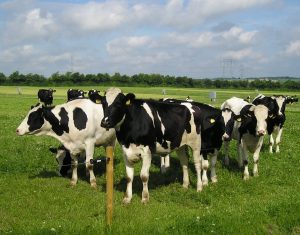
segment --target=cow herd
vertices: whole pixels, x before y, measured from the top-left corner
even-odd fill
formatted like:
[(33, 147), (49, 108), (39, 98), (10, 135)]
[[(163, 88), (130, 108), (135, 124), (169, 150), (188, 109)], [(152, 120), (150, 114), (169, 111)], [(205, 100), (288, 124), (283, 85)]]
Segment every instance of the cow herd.
[(72, 172), (71, 185), (76, 185), (78, 179), (77, 174), (78, 159), (81, 155), (86, 158), (85, 162), (90, 178), (91, 187), (96, 187), (96, 179), (94, 174), (92, 161), (95, 147), (100, 146), (115, 146), (116, 140), (121, 144), (126, 170), (127, 187), (123, 202), (130, 203), (132, 196), (132, 185), (134, 177), (134, 164), (138, 161), (142, 160), (142, 166), (140, 174), (143, 186), (142, 193), (142, 203), (149, 202), (149, 193), (148, 189), (149, 171), (153, 154), (161, 155), (161, 171), (165, 172), (169, 167), (169, 154), (175, 150), (181, 163), (183, 174), (183, 187), (189, 187), (188, 162), (189, 149), (193, 156), (194, 164), (197, 176), (197, 191), (201, 191), (208, 182), (207, 171), (210, 165), (210, 176), (213, 183), (218, 181), (215, 167), (220, 149), (224, 144), (225, 164), (229, 165), (229, 142), (235, 139), (237, 146), (238, 165), (244, 168), (243, 179), (249, 179), (248, 162), (249, 152), (253, 154), (253, 175), (258, 176), (258, 167), (259, 155), (265, 134), (270, 135), (269, 150), (272, 154), (274, 143), (276, 152), (280, 151), (279, 147), (285, 120), (285, 105), (291, 103), (299, 101), (297, 97), (279, 95), (269, 97), (262, 95), (257, 96), (251, 103), (240, 98), (233, 97), (223, 102), (220, 109), (201, 103), (190, 100), (163, 99), (159, 100), (147, 99), (137, 99), (133, 93), (124, 94), (119, 88), (109, 88), (102, 97), (97, 90), (89, 90), (87, 99), (84, 91), (80, 90), (69, 89), (67, 95), (68, 99), (66, 103), (54, 106), (52, 104), (54, 90), (39, 90), (38, 97), (41, 102), (32, 107), (25, 118), (16, 130), (17, 135), (21, 136), (27, 134), (53, 136), (63, 145), (51, 151), (56, 153), (56, 158), (59, 164), (61, 174), (66, 175), (70, 166)]

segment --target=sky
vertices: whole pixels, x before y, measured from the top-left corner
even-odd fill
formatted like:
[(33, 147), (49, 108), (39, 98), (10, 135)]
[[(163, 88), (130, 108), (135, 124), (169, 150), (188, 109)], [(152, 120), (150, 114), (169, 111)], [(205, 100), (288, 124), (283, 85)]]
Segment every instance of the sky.
[(290, 76), (300, 77), (300, 0), (144, 0), (140, 1), (134, 0), (91, 1), (77, 0), (14, 0), (4, 1), (0, 0), (0, 71), (7, 75), (15, 71), (23, 73), (36, 73), (48, 76), (56, 72), (105, 73), (113, 74), (117, 72), (122, 74), (131, 75), (141, 73), (156, 73), (175, 76), (186, 76), (194, 78), (235, 77)]

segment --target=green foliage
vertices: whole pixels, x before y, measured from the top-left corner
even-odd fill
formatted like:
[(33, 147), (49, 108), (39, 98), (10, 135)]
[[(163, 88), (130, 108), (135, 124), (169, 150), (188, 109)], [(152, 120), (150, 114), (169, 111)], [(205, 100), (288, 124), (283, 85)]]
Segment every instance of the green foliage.
[[(57, 163), (48, 148), (60, 145), (55, 139), (48, 137), (27, 136), (21, 137), (16, 136), (15, 130), (29, 110), (31, 105), (36, 104), (38, 87), (21, 87), (22, 95), (16, 95), (16, 87), (0, 86), (0, 120), (1, 124), (0, 145), (0, 234), (34, 234), (38, 235), (43, 234), (137, 234), (256, 234), (300, 234), (300, 201), (299, 160), (300, 132), (299, 125), (295, 125), (300, 118), (300, 104), (289, 105), (286, 110), (287, 119), (281, 145), (281, 153), (272, 155), (268, 153), (267, 139), (260, 155), (259, 168), (260, 177), (252, 177), (246, 182), (242, 180), (242, 171), (237, 167), (235, 142), (231, 144), (231, 163), (229, 168), (222, 165), (223, 155), (221, 152), (217, 164), (218, 184), (210, 184), (200, 193), (196, 192), (196, 177), (192, 159), (190, 156), (189, 169), (191, 184), (188, 190), (182, 189), (182, 172), (178, 157), (172, 153), (170, 171), (165, 175), (160, 174), (160, 157), (153, 157), (149, 178), (150, 201), (147, 205), (140, 204), (142, 183), (139, 177), (140, 163), (136, 164), (132, 203), (126, 207), (121, 201), (126, 188), (125, 168), (119, 144), (115, 150), (114, 173), (114, 209), (113, 224), (111, 228), (105, 227), (105, 166), (100, 164), (95, 167), (98, 189), (94, 190), (90, 188), (83, 164), (79, 168), (79, 181), (77, 187), (69, 188), (69, 178), (59, 177), (56, 170)], [(209, 102), (208, 94), (211, 90), (201, 89), (188, 89), (166, 88), (168, 96), (182, 99), (189, 95), (196, 101)], [(123, 87), (125, 93), (134, 91), (137, 97), (152, 98), (162, 98), (161, 88), (153, 87)], [(253, 97), (252, 90), (217, 90), (217, 102), (212, 104), (218, 106), (226, 99), (232, 96), (245, 97), (249, 94)], [(58, 87), (54, 99), (55, 104), (63, 103), (66, 98), (67, 87)], [(97, 149), (95, 156), (104, 155), (104, 149)], [(269, 91), (264, 94), (276, 94), (276, 91)], [(77, 87), (86, 90), (92, 87)], [(252, 158), (248, 167), (252, 169)], [(102, 91), (106, 87), (96, 87)], [(300, 96), (299, 93), (286, 92)]]
[(7, 85), (14, 85), (51, 86), (91, 85), (120, 86), (155, 86), (201, 88), (222, 88), (257, 89), (263, 90), (270, 89), (277, 89), (300, 90), (300, 81), (296, 80), (288, 80), (289, 77), (283, 77), (283, 82), (279, 82), (281, 78), (261, 79), (250, 78), (248, 79), (234, 79), (230, 80), (222, 79), (194, 79), (183, 76), (177, 76), (179, 77), (157, 74), (147, 74), (141, 73), (130, 76), (117, 73), (110, 75), (106, 73), (90, 74), (83, 74), (76, 72), (68, 72), (64, 73), (54, 72), (48, 79), (42, 75), (34, 74), (20, 74), (17, 70), (6, 78), (4, 74), (0, 73), (0, 84)]

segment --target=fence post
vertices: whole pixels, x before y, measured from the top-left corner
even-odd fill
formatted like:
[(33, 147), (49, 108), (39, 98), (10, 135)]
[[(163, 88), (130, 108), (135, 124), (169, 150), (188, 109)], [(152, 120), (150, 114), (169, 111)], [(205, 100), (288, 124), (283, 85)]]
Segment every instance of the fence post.
[(107, 159), (106, 164), (106, 190), (107, 198), (106, 217), (106, 224), (109, 226), (111, 226), (112, 222), (113, 212), (113, 146), (110, 146), (106, 147), (106, 155)]

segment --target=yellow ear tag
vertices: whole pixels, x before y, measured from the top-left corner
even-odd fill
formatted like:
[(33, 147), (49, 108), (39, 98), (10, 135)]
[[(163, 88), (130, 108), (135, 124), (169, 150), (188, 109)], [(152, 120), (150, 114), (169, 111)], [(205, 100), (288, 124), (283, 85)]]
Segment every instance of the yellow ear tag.
[(215, 123), (215, 119), (210, 119), (210, 123)]
[(128, 100), (127, 102), (126, 100), (126, 105), (128, 105), (129, 107), (130, 103), (130, 100)]
[(96, 98), (96, 102), (95, 100), (96, 104), (101, 104), (101, 100), (97, 99)]
[(235, 119), (239, 122), (241, 122), (241, 118), (239, 118)]

